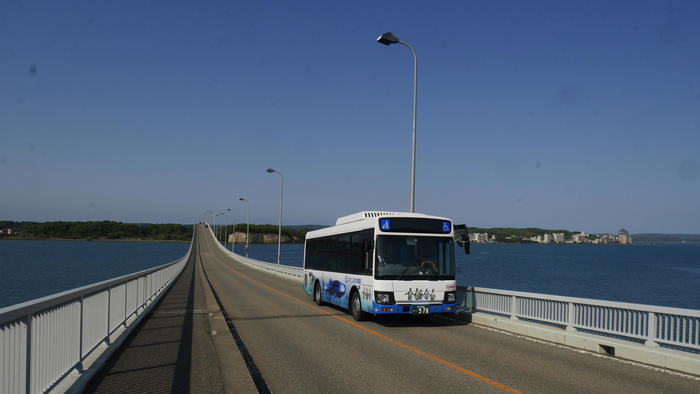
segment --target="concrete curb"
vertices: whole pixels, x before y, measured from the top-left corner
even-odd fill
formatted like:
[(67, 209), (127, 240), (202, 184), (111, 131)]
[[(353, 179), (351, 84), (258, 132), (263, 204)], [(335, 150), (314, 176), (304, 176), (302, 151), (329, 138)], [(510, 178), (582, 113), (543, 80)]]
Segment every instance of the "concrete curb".
[(215, 297), (212, 289), (205, 275), (204, 269), (200, 260), (197, 266), (197, 272), (205, 294), (205, 299), (206, 309), (212, 311), (208, 317), (213, 342), (216, 354), (223, 386), (226, 393), (256, 393), (258, 392), (243, 358), (240, 353), (239, 349), (230, 333), (226, 320)]
[(576, 331), (568, 331), (562, 328), (552, 327), (534, 323), (511, 319), (480, 312), (474, 313), (459, 313), (457, 318), (471, 323), (529, 337), (609, 356), (693, 375), (700, 376), (700, 355), (661, 347), (653, 347), (628, 341)]

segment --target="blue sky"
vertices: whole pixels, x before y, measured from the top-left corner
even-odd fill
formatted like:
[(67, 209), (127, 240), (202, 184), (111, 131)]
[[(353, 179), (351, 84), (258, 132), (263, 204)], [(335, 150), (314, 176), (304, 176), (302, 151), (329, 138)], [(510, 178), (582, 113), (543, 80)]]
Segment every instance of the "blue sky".
[(416, 211), (447, 216), (474, 226), (535, 226), (611, 233), (623, 226), (633, 232), (700, 232), (700, 8), (699, 2), (458, 2), (146, 2), (142, 1), (48, 2), (5, 1), (0, 10), (0, 220), (118, 220), (132, 222), (198, 222), (206, 209), (232, 209), (239, 222), (245, 218), (241, 196), (251, 199), (251, 221), (276, 224), (279, 178), (264, 171), (271, 166), (285, 175), (285, 224), (332, 223), (339, 216), (366, 209), (407, 210), (410, 178), (411, 58), (407, 48), (374, 43), (377, 35), (389, 30), (415, 47), (419, 57), (419, 94)]

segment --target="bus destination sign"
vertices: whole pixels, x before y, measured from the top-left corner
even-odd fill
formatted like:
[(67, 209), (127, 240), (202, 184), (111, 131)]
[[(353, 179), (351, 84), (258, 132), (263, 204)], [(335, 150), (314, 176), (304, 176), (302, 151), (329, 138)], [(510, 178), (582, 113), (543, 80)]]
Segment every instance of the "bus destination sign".
[(449, 234), (452, 228), (452, 224), (450, 221), (437, 219), (415, 218), (403, 218), (398, 217), (394, 218), (379, 218), (379, 229), (383, 232), (419, 233), (426, 233)]

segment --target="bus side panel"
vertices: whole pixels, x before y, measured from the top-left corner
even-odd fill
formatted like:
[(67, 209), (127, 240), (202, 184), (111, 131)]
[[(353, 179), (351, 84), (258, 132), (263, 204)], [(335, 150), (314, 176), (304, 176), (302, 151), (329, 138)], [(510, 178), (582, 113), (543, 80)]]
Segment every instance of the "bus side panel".
[(305, 270), (304, 275), (304, 280), (302, 285), (305, 291), (308, 295), (313, 297), (314, 284), (317, 277), (317, 272), (316, 272), (309, 270)]

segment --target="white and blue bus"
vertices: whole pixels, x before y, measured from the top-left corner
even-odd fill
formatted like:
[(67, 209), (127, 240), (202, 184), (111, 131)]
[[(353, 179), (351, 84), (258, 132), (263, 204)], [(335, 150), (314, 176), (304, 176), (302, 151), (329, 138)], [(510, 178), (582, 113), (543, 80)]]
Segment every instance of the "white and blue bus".
[(455, 296), (456, 291), (455, 268), (454, 227), (450, 219), (414, 213), (382, 212), (369, 212), (365, 211), (338, 218), (335, 226), (307, 232), (305, 244), (304, 273), (304, 289), (318, 305), (329, 303), (348, 309), (356, 320), (363, 320), (367, 315), (396, 314), (428, 315), (454, 313), (456, 309)]

